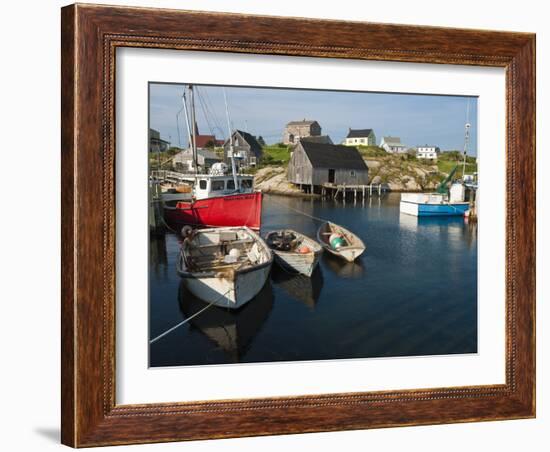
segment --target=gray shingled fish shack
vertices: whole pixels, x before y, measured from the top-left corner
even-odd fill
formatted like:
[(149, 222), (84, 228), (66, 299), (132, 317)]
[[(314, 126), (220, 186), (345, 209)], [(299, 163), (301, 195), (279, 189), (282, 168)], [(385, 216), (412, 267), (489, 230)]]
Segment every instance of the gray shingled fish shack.
[(295, 147), (288, 165), (288, 179), (292, 184), (311, 186), (315, 192), (315, 187), (331, 184), (338, 185), (368, 185), (368, 168), (356, 147), (301, 141)]

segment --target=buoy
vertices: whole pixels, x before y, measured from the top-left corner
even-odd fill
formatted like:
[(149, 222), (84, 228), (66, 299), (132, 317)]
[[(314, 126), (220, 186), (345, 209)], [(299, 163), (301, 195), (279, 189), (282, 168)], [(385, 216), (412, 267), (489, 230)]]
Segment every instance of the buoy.
[(229, 255), (233, 257), (238, 259), (241, 255), (241, 254), (240, 250), (236, 248), (232, 248), (229, 252)]
[(344, 238), (341, 234), (337, 233), (332, 233), (329, 238), (329, 242), (332, 248), (336, 250), (337, 249), (341, 247), (346, 246), (346, 242)]
[(299, 247), (297, 251), (298, 253), (303, 254), (307, 254), (311, 252), (311, 250), (308, 246), (304, 245), (300, 247)]

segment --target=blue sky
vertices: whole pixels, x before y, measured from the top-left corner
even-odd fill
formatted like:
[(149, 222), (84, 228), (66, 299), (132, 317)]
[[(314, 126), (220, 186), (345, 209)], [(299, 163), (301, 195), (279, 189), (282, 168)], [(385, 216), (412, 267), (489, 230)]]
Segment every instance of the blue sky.
[[(473, 97), (331, 91), (234, 87), (227, 87), (226, 90), (232, 127), (250, 132), (254, 135), (263, 137), (268, 144), (282, 141), (283, 128), (290, 120), (313, 119), (320, 123), (323, 134), (329, 134), (334, 143), (341, 143), (350, 128), (373, 128), (378, 144), (384, 135), (399, 136), (404, 144), (410, 147), (427, 144), (439, 146), (443, 150), (462, 150), (464, 145), (464, 126), (469, 102), (469, 120), (472, 125), (469, 151), (470, 155), (477, 155), (477, 99)], [(179, 133), (176, 117), (182, 106), (181, 96), (185, 85), (150, 83), (150, 127), (160, 131), (162, 138), (168, 140), (175, 146), (187, 146), (187, 132), (183, 112), (179, 116)], [(199, 130), (202, 134), (214, 134), (219, 138), (226, 138), (228, 133), (222, 87), (198, 85), (195, 103)]]

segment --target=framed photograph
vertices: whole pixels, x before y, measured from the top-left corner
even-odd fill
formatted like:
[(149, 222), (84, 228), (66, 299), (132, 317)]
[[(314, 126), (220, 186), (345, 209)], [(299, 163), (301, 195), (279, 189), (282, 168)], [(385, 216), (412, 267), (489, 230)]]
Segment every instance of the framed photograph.
[(526, 418), (535, 417), (535, 38), (534, 34), (75, 4), (62, 8), (62, 443), (77, 447)]

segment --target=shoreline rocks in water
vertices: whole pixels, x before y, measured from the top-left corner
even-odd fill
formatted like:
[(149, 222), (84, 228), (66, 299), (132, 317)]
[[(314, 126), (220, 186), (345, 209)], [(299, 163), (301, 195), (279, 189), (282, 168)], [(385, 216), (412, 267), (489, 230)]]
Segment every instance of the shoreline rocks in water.
[(321, 195), (306, 193), (302, 192), (299, 188), (287, 181), (287, 171), (285, 167), (279, 166), (268, 166), (257, 171), (254, 178), (255, 188), (260, 190), (264, 193), (281, 195), (285, 196), (306, 197), (318, 197)]

